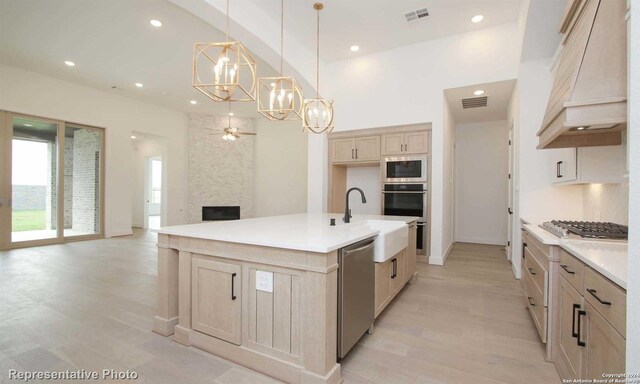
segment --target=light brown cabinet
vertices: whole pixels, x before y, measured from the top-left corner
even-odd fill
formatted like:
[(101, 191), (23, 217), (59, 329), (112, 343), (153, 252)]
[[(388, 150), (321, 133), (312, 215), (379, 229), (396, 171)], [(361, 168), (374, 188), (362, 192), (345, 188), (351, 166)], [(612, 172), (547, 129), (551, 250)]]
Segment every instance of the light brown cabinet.
[(388, 155), (420, 154), (429, 154), (429, 131), (413, 131), (415, 132), (396, 133), (384, 134), (382, 137), (382, 155)]
[(583, 299), (579, 292), (564, 278), (561, 278), (559, 293), (559, 328), (557, 333), (558, 337), (558, 367), (562, 379), (580, 378), (582, 370), (583, 352), (582, 347), (578, 345), (577, 334), (577, 318), (582, 307)]
[(404, 271), (405, 277), (406, 282), (410, 281), (414, 276), (416, 272), (417, 252), (416, 240), (417, 234), (417, 222), (409, 223), (409, 230), (408, 245), (406, 250)]
[(362, 137), (338, 139), (332, 140), (333, 150), (332, 162), (337, 163), (364, 162), (375, 162), (380, 161), (380, 136), (366, 136)]
[(240, 278), (241, 270), (239, 265), (230, 263), (194, 258), (192, 262), (192, 329), (237, 345), (241, 345), (241, 299), (240, 290), (241, 282)]
[(581, 336), (584, 340), (583, 369), (583, 373), (582, 377), (586, 379), (601, 379), (603, 373), (625, 373), (626, 341), (589, 303), (586, 303), (584, 309), (583, 332)]
[(375, 316), (377, 317), (386, 307), (400, 291), (404, 286), (407, 281), (405, 272), (406, 264), (406, 255), (407, 249), (401, 251), (388, 260), (382, 263), (376, 263), (375, 274)]

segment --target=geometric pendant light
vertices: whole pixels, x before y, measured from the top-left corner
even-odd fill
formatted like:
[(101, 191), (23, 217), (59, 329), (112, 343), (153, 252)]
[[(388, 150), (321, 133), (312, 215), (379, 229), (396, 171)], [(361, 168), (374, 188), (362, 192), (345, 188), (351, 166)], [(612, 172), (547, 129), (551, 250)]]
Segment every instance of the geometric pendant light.
[(323, 3), (315, 3), (314, 8), (317, 12), (317, 42), (316, 63), (317, 67), (316, 86), (316, 98), (305, 99), (303, 103), (303, 131), (311, 133), (327, 133), (333, 130), (334, 111), (333, 100), (324, 99), (319, 97), (319, 65), (320, 43), (319, 39), (320, 33), (320, 12), (323, 8)]
[(193, 87), (214, 101), (255, 101), (256, 81), (256, 62), (241, 42), (237, 41), (229, 41), (229, 0), (226, 0), (226, 41), (213, 43), (198, 43), (194, 44), (193, 63), (193, 76), (192, 83)]
[(298, 82), (292, 75), (288, 77), (283, 75), (284, 25), (284, 0), (281, 0), (280, 60), (280, 77), (263, 77), (258, 79), (257, 102), (258, 112), (269, 120), (298, 120), (302, 119), (303, 97), (302, 91)]

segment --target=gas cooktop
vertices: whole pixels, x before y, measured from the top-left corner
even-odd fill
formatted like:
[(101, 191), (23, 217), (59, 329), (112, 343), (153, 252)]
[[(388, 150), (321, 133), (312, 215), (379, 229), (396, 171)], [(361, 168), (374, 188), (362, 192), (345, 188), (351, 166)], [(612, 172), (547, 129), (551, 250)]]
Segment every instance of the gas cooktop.
[(628, 227), (623, 225), (607, 222), (572, 221), (558, 220), (551, 220), (553, 221), (543, 223), (542, 227), (548, 231), (559, 237), (567, 237), (572, 233), (582, 238), (597, 239), (628, 240)]

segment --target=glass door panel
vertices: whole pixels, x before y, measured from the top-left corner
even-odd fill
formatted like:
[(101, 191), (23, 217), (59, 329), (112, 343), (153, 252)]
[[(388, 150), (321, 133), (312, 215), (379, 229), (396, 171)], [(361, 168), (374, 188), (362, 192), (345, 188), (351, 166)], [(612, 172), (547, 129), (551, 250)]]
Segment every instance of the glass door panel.
[(101, 196), (102, 130), (73, 125), (67, 123), (65, 127), (64, 164), (64, 237), (92, 235), (101, 233)]
[(15, 243), (58, 238), (58, 225), (58, 123), (13, 115), (12, 122), (11, 153), (11, 200), (9, 205), (11, 209), (11, 242)]

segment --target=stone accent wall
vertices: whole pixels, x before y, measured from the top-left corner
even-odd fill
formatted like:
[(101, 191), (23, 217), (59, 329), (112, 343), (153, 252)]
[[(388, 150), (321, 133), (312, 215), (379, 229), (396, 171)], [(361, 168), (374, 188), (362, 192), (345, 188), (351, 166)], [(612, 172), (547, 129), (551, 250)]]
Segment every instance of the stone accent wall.
[(45, 210), (47, 205), (46, 200), (47, 187), (42, 185), (12, 185), (12, 210), (17, 211), (33, 210), (40, 211)]
[(67, 229), (72, 228), (73, 196), (73, 145), (74, 141), (72, 137), (65, 137), (64, 168), (64, 228)]
[(47, 164), (48, 167), (47, 172), (46, 197), (46, 215), (45, 217), (47, 230), (57, 229), (57, 142), (47, 142), (47, 153), (48, 151)]
[[(188, 120), (189, 140), (188, 189), (189, 193), (188, 210), (189, 223), (201, 222), (201, 212), (202, 206), (240, 205), (241, 209), (241, 218), (253, 217), (255, 137), (249, 136), (242, 136), (234, 142), (227, 142), (222, 139), (222, 129), (228, 125), (228, 116), (215, 116), (195, 114), (190, 114)], [(231, 126), (236, 127), (245, 132), (254, 132), (254, 119), (233, 117)]]
[(74, 132), (73, 145), (73, 209), (72, 214), (73, 230), (85, 233), (94, 233), (99, 231), (99, 161), (100, 141), (99, 132), (86, 129), (79, 129)]

